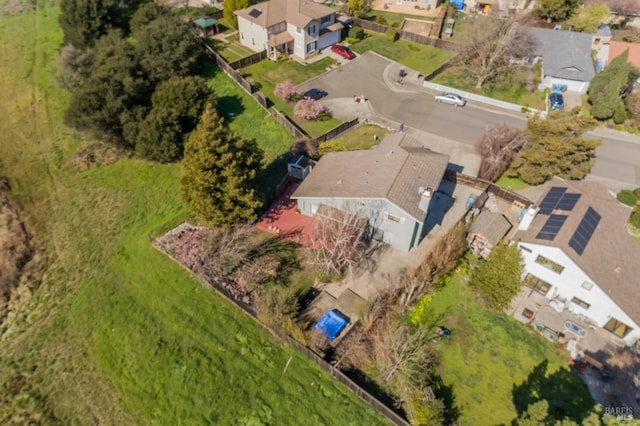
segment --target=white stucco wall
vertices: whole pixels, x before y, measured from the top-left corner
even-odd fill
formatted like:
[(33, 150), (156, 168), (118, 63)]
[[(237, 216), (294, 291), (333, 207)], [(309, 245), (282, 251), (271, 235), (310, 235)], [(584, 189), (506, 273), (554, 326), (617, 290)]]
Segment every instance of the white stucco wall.
[[(320, 203), (340, 209), (358, 209), (358, 213), (369, 220), (369, 225), (382, 231), (384, 242), (399, 250), (406, 252), (419, 243), (423, 225), (410, 216), (403, 210), (399, 208), (385, 199), (365, 199), (353, 198), (347, 199), (333, 198), (329, 199), (317, 198), (299, 198), (297, 201), (300, 212), (308, 216), (314, 216)], [(385, 217), (385, 212), (402, 219), (399, 223)]]
[(243, 45), (257, 52), (261, 52), (267, 48), (267, 44), (268, 36), (267, 29), (255, 24), (252, 22), (242, 17), (238, 16), (238, 22), (240, 42)]
[[(627, 344), (631, 344), (640, 338), (640, 325), (636, 323), (585, 273), (559, 248), (527, 243), (518, 243), (525, 265), (525, 271), (523, 278), (529, 273), (549, 283), (552, 287), (546, 295), (547, 299), (559, 298), (567, 302), (567, 308), (576, 313), (582, 314), (588, 317), (601, 327), (605, 325), (611, 317), (623, 322), (633, 329), (624, 339)], [(557, 273), (534, 261), (541, 255), (565, 267), (561, 273)], [(574, 296), (591, 305), (587, 310), (570, 301)], [(592, 289), (588, 290), (581, 286), (586, 282), (593, 283)], [(529, 248), (531, 252), (525, 251), (522, 247)]]

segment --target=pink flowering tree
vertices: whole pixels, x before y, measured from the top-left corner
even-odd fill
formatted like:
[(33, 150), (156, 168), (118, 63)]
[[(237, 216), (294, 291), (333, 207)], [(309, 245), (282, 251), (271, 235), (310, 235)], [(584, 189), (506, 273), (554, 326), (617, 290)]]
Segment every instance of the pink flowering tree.
[(298, 117), (303, 118), (307, 120), (316, 120), (324, 110), (324, 107), (319, 103), (313, 99), (307, 99), (303, 99), (297, 102), (294, 108), (294, 115)]
[(284, 101), (289, 102), (294, 99), (296, 95), (296, 91), (294, 85), (288, 80), (286, 80), (277, 84), (276, 85), (274, 91), (275, 95), (283, 99)]

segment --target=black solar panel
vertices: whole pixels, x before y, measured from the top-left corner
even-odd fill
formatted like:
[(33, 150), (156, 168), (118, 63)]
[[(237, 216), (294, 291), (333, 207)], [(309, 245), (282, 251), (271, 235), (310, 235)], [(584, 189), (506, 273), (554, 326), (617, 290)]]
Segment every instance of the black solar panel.
[(258, 9), (252, 9), (249, 13), (250, 16), (254, 18), (256, 18), (260, 16), (262, 12)]
[(560, 200), (566, 191), (566, 188), (556, 187), (552, 187), (543, 200), (540, 205), (539, 213), (542, 214), (549, 215), (553, 211)]
[(601, 219), (601, 216), (591, 207), (589, 207), (580, 223), (569, 242), (569, 246), (573, 248), (579, 255), (582, 255)]
[(582, 194), (574, 193), (565, 193), (560, 200), (556, 206), (556, 208), (566, 211), (572, 211), (575, 206), (577, 202), (580, 198)]
[(557, 215), (551, 214), (544, 225), (538, 234), (536, 238), (546, 240), (552, 241), (556, 236), (562, 227), (566, 220), (568, 216), (566, 215)]

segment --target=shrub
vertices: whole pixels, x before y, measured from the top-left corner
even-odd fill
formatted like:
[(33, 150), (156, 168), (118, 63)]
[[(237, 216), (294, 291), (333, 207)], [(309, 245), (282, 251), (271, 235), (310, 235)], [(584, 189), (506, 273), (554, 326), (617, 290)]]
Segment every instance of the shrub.
[(638, 188), (636, 188), (633, 192), (635, 196), (639, 199), (640, 199), (640, 187)]
[(279, 97), (288, 102), (294, 99), (296, 95), (296, 90), (292, 83), (288, 80), (286, 80), (275, 85), (274, 94)]
[(640, 229), (640, 211), (639, 209), (635, 209), (632, 213), (630, 219), (630, 223), (634, 228), (639, 229)]
[(348, 37), (346, 37), (345, 40), (347, 44), (351, 45), (356, 43), (360, 41), (360, 40), (354, 38)]
[(294, 115), (308, 120), (316, 120), (324, 110), (324, 107), (313, 99), (302, 99), (295, 104), (294, 111)]
[(348, 37), (351, 38), (358, 40), (362, 40), (364, 37), (364, 30), (360, 27), (353, 27), (349, 30), (348, 35)]
[(634, 192), (630, 190), (621, 190), (617, 195), (617, 200), (624, 204), (632, 207), (636, 205), (638, 198)]
[(624, 103), (620, 102), (617, 106), (613, 116), (613, 120), (615, 124), (622, 124), (626, 121), (627, 117), (627, 112)]
[(382, 25), (386, 25), (388, 24), (386, 19), (385, 17), (381, 15), (377, 15), (375, 21), (377, 23)]
[(398, 32), (394, 30), (388, 30), (386, 33), (386, 39), (392, 42), (395, 42), (398, 38)]

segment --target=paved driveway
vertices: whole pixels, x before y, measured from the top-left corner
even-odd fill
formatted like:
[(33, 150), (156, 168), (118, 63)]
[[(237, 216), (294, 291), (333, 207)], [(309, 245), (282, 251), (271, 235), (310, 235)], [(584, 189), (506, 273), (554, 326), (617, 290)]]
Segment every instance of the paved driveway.
[(303, 92), (313, 87), (324, 89), (329, 94), (325, 101), (336, 108), (336, 100), (340, 99), (351, 103), (354, 95), (363, 95), (368, 98), (374, 113), (398, 124), (403, 123), (410, 127), (436, 134), (449, 139), (469, 144), (473, 144), (485, 128), (491, 124), (505, 123), (515, 127), (524, 127), (524, 120), (510, 115), (479, 108), (469, 102), (465, 108), (456, 108), (450, 105), (439, 104), (434, 101), (433, 92), (421, 87), (413, 72), (406, 77), (403, 85), (398, 84), (397, 80), (401, 66), (372, 52), (368, 52), (340, 67), (300, 85), (298, 91)]

